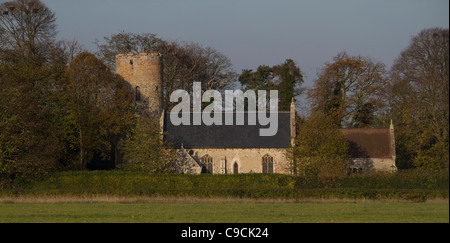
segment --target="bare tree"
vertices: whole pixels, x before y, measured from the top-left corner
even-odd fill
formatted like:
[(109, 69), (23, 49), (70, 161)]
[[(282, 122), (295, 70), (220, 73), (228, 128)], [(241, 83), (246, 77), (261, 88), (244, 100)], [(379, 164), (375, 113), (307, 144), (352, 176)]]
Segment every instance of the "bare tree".
[(350, 56), (345, 52), (341, 52), (334, 58), (334, 62), (325, 64), (320, 73), (312, 89), (309, 90), (308, 97), (312, 102), (311, 112), (321, 111), (333, 117), (337, 125), (347, 127), (369, 127), (373, 125), (373, 119), (366, 119), (370, 117), (375, 117), (374, 113), (380, 110), (384, 105), (383, 100), (379, 98), (380, 92), (386, 81), (386, 73), (384, 68), (384, 64), (372, 61), (370, 58), (358, 56)]
[(231, 62), (225, 55), (210, 47), (203, 47), (201, 44), (178, 41), (167, 41), (157, 37), (153, 34), (148, 33), (140, 34), (136, 34), (123, 32), (104, 38), (106, 43), (97, 42), (98, 51), (97, 55), (101, 58), (113, 69), (115, 64), (115, 55), (120, 52), (124, 52), (157, 51), (163, 54), (164, 69), (165, 109), (169, 109), (171, 104), (169, 99), (172, 92), (178, 89), (191, 90), (193, 82), (202, 82), (202, 90), (211, 89), (221, 90), (233, 82), (237, 78), (237, 74), (233, 71)]
[(2, 49), (7, 49), (16, 51), (21, 54), (23, 58), (30, 58), (34, 59), (38, 56), (42, 56), (42, 52), (48, 49), (44, 47), (55, 40), (56, 33), (55, 14), (40, 1), (38, 0), (16, 0), (0, 4), (0, 40), (2, 43)]

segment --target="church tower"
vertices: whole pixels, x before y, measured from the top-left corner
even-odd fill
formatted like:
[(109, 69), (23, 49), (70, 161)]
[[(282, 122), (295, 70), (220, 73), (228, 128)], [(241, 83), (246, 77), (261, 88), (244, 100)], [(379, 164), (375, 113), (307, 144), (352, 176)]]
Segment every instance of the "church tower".
[(158, 52), (152, 52), (148, 53), (143, 51), (138, 54), (132, 53), (125, 54), (119, 53), (116, 57), (116, 73), (124, 78), (131, 85), (133, 92), (133, 97), (136, 102), (137, 108), (139, 113), (142, 114), (148, 113), (160, 119), (164, 108), (163, 87), (163, 70), (162, 55)]

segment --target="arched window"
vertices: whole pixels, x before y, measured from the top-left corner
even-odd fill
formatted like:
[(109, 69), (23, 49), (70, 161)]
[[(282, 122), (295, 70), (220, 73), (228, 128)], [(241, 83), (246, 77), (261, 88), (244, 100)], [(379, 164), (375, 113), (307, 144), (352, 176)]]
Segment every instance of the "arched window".
[(202, 173), (206, 173), (211, 174), (213, 173), (213, 160), (211, 156), (207, 155), (206, 155), (202, 157), (201, 161), (203, 165), (203, 168)]
[(267, 154), (262, 157), (262, 173), (273, 173), (273, 157)]
[(233, 172), (234, 174), (238, 174), (239, 172), (239, 167), (236, 161), (233, 165)]
[(141, 101), (141, 95), (139, 86), (136, 86), (135, 91), (135, 97), (136, 101)]

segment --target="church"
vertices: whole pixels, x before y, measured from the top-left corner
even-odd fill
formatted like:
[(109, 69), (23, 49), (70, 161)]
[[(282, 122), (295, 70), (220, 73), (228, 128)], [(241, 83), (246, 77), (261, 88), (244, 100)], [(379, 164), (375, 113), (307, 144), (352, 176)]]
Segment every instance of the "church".
[[(199, 174), (203, 173), (216, 174), (263, 173), (273, 173), (288, 174), (291, 161), (287, 158), (287, 151), (294, 145), (295, 137), (295, 105), (292, 100), (290, 111), (277, 113), (278, 119), (278, 130), (274, 136), (259, 136), (259, 130), (265, 127), (260, 125), (235, 125), (231, 126), (223, 125), (173, 125), (170, 121), (168, 113), (164, 109), (163, 67), (162, 56), (159, 52), (120, 53), (116, 57), (116, 73), (124, 78), (131, 85), (137, 105), (143, 107), (160, 119), (161, 130), (164, 141), (177, 149), (177, 173), (190, 174)], [(395, 170), (395, 142), (393, 125), (388, 129), (343, 129), (342, 133), (350, 145), (351, 160), (350, 167), (354, 171), (374, 169), (379, 170)], [(251, 112), (243, 112), (246, 119)]]

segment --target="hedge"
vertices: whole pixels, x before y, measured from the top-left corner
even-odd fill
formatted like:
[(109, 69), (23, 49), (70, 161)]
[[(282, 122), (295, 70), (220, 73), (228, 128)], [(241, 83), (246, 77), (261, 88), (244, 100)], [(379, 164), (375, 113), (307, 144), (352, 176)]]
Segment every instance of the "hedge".
[(401, 171), (394, 173), (382, 173), (354, 174), (342, 179), (336, 180), (331, 184), (323, 185), (317, 178), (311, 177), (274, 174), (207, 175), (148, 174), (141, 172), (129, 172), (117, 170), (110, 171), (77, 171), (56, 173), (39, 179), (24, 181), (18, 181), (13, 188), (1, 191), (1, 195), (58, 196), (64, 195), (81, 196), (100, 195), (123, 196), (156, 196), (214, 198), (244, 198), (267, 199), (294, 199), (298, 200), (314, 198), (333, 199), (401, 199), (422, 201), (427, 199), (440, 198), (448, 198), (449, 190), (449, 172), (428, 173), (416, 171)]

